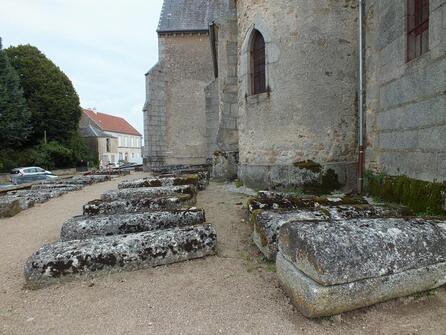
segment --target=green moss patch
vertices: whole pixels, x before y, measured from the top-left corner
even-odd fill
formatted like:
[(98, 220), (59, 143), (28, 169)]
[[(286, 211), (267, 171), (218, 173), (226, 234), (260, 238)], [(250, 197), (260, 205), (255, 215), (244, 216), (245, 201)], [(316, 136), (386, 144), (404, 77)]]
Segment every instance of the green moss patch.
[(322, 166), (319, 164), (311, 160), (307, 160), (305, 161), (297, 162), (293, 164), (296, 167), (300, 169), (303, 169), (311, 171), (315, 173), (320, 173), (322, 170)]
[(428, 213), (432, 215), (446, 215), (446, 211), (443, 206), (444, 206), (446, 190), (446, 182), (438, 183), (428, 182), (414, 179), (404, 176), (386, 176), (382, 174), (376, 175), (377, 174), (367, 173), (367, 190), (370, 195), (378, 197), (384, 201), (406, 205), (416, 213)]

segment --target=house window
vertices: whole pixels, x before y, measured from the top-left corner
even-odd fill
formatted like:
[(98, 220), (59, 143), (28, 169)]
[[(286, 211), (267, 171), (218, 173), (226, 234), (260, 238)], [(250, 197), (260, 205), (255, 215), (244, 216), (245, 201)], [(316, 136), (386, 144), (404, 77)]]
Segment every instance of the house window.
[(111, 152), (111, 145), (110, 140), (108, 137), (106, 140), (106, 151), (107, 153)]
[(420, 56), (429, 50), (429, 0), (407, 0), (407, 32), (408, 36), (407, 41), (407, 62)]
[(253, 37), (251, 49), (251, 80), (252, 94), (254, 95), (266, 92), (266, 57), (265, 42), (263, 37), (261, 33), (256, 30)]

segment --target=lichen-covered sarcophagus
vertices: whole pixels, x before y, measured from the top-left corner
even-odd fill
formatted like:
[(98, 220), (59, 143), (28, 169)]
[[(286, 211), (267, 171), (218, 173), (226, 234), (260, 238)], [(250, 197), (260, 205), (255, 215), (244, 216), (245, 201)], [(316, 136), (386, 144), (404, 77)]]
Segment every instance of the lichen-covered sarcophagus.
[(446, 222), (417, 219), (403, 219), (355, 219), (336, 222), (325, 221), (315, 222), (295, 222), (286, 224), (281, 228), (277, 258), (277, 273), (281, 284), (295, 306), (307, 317), (317, 317), (328, 316), (367, 306), (395, 298), (408, 295), (442, 286), (446, 283)]
[(64, 222), (61, 231), (61, 240), (63, 241), (87, 239), (102, 236), (109, 236), (136, 233), (181, 227), (198, 225), (205, 223), (205, 212), (201, 209), (192, 209), (188, 210), (158, 211), (139, 213), (95, 216), (91, 217), (83, 216), (74, 217)]
[(217, 237), (215, 229), (212, 225), (198, 225), (198, 226), (176, 229), (160, 230), (152, 232), (104, 237), (98, 237), (93, 239), (66, 241), (45, 245), (33, 254), (27, 261), (25, 265), (25, 275), (26, 283), (29, 288), (39, 288), (54, 283), (79, 277), (87, 277), (103, 273), (130, 271), (179, 262), (209, 256), (215, 254)]

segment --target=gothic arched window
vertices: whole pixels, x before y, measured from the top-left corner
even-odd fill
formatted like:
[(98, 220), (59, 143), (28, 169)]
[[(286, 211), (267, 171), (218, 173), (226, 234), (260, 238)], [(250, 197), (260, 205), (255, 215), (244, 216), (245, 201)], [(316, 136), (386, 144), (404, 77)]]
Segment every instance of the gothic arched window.
[(251, 48), (251, 93), (254, 95), (266, 92), (266, 58), (265, 41), (261, 33), (256, 30), (253, 37)]

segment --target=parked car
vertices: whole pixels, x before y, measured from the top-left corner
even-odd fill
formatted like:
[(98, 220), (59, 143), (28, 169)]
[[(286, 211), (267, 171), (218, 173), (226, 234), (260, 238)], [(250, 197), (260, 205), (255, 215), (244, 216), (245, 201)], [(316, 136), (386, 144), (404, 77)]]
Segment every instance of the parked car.
[(27, 183), (40, 180), (46, 180), (56, 178), (58, 177), (51, 172), (38, 167), (24, 167), (20, 168), (13, 169), (10, 173), (10, 180), (12, 184), (20, 184)]

